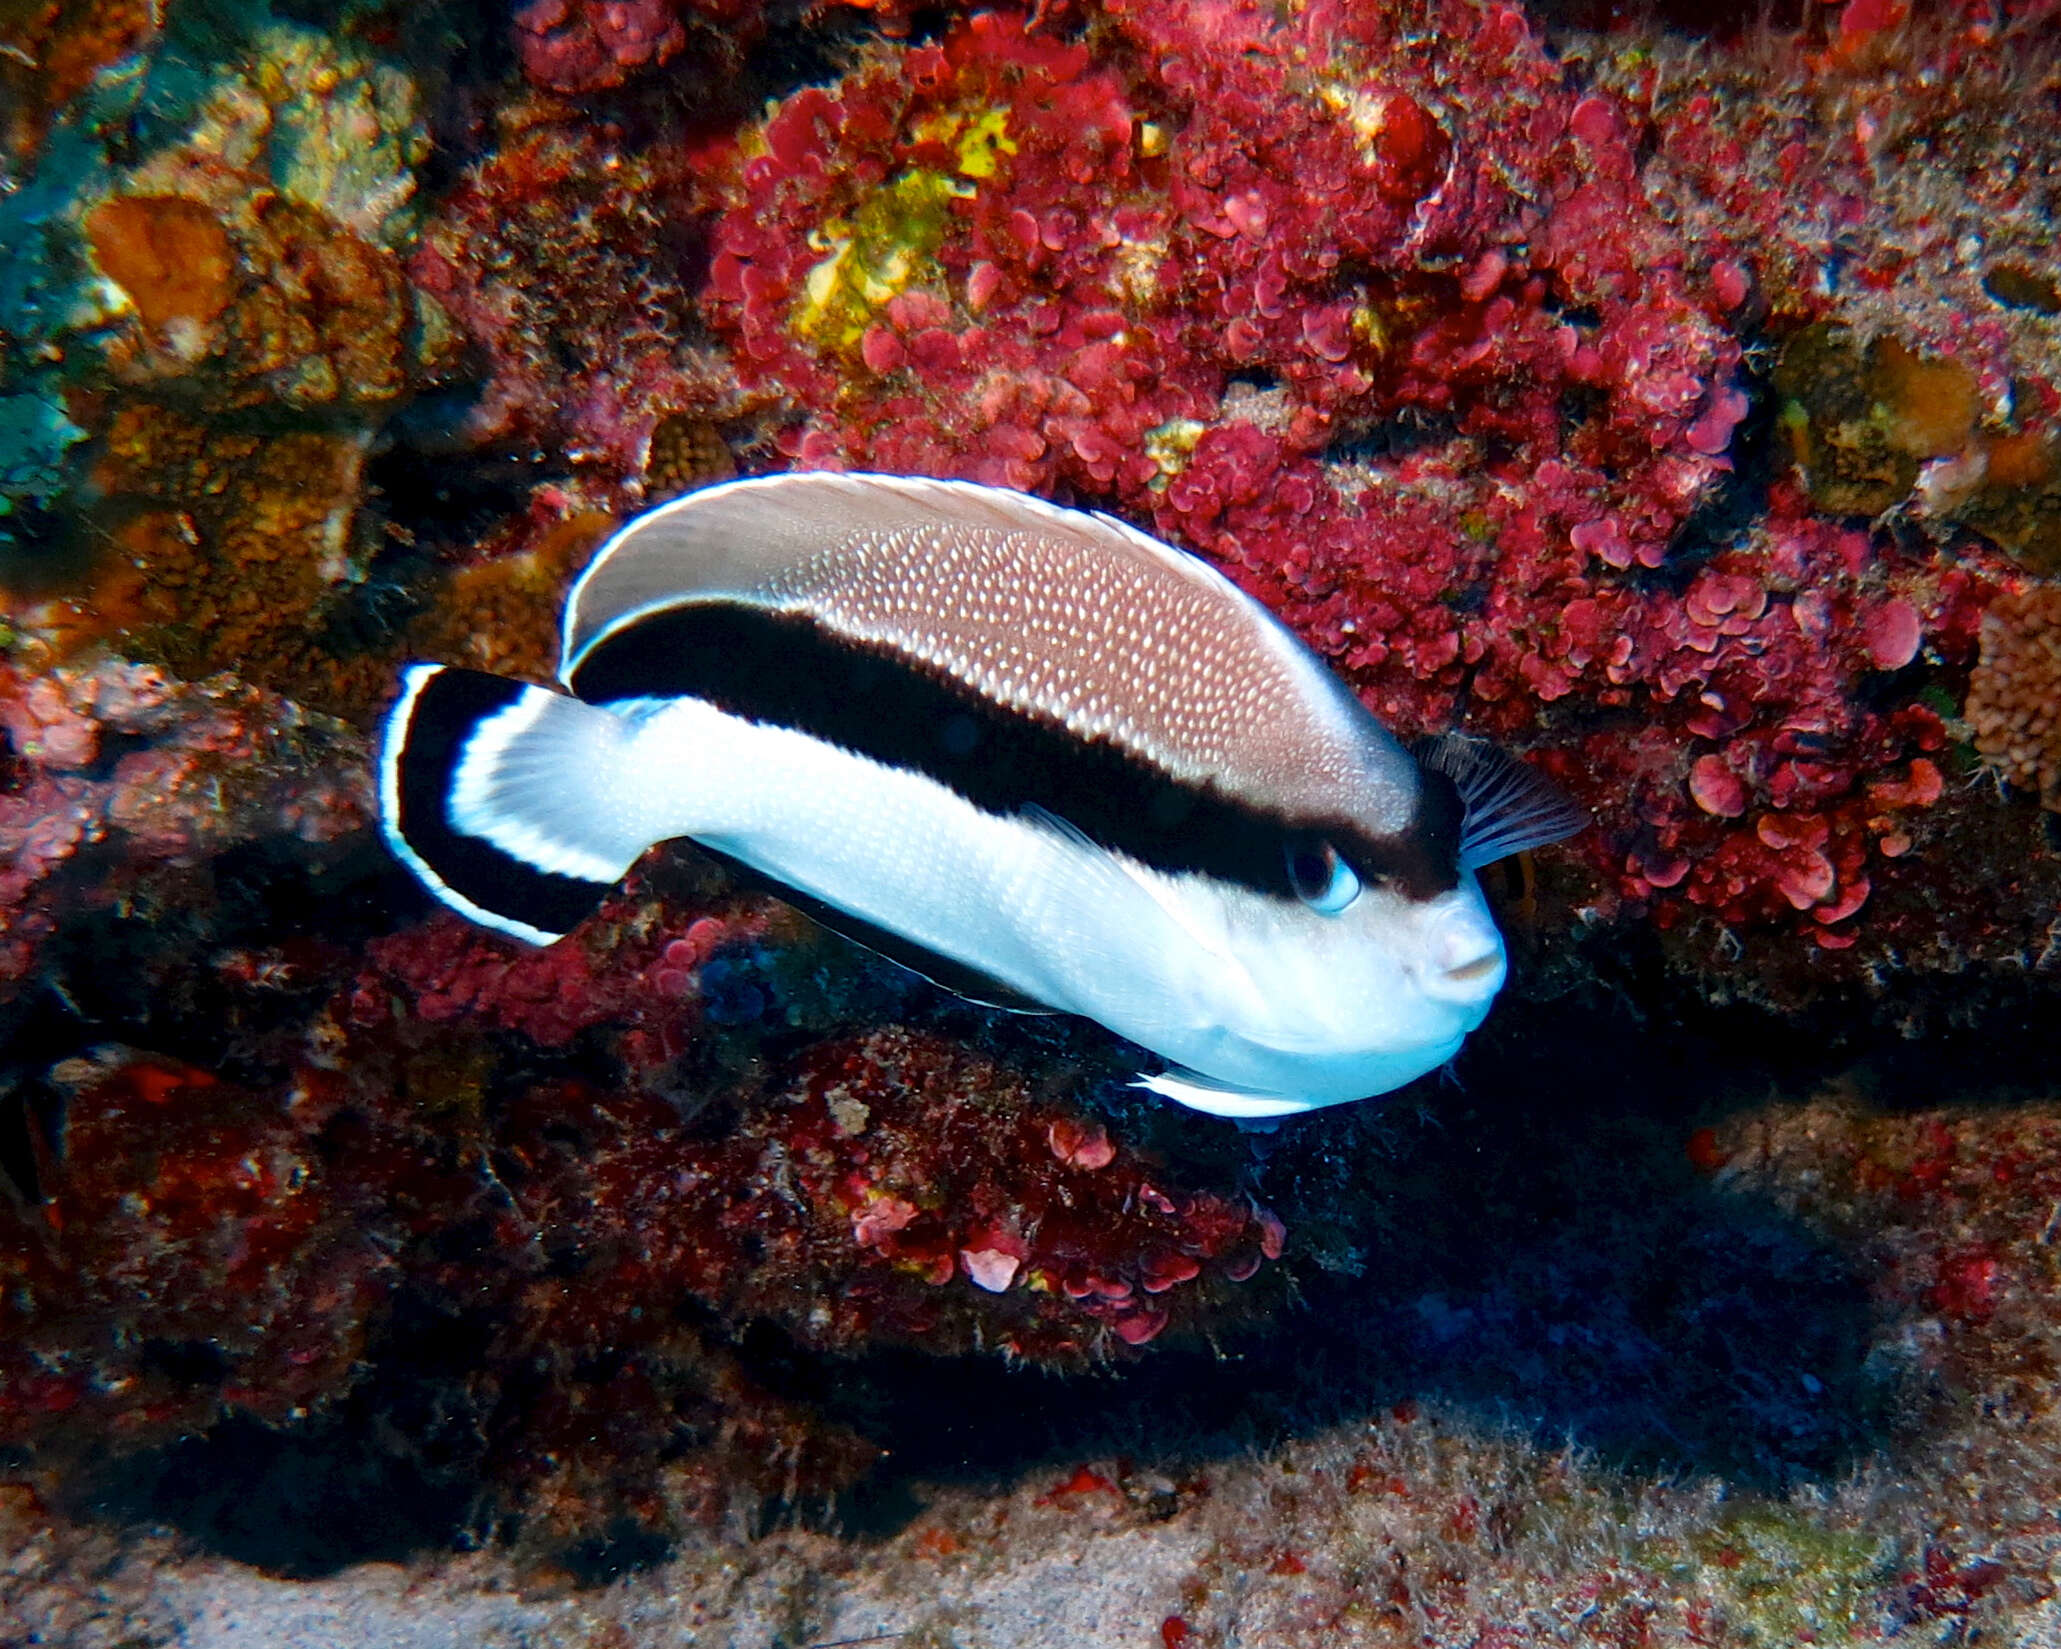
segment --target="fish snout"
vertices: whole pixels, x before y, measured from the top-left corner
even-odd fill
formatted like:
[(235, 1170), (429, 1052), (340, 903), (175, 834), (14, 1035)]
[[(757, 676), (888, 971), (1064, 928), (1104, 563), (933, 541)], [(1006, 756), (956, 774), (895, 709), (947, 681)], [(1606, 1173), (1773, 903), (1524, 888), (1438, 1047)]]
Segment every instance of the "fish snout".
[(1421, 968), (1421, 983), (1428, 994), (1450, 1001), (1469, 1003), (1486, 1001), (1502, 986), (1506, 971), (1506, 956), (1501, 936), (1487, 910), (1478, 899), (1457, 900), (1431, 913), (1425, 929)]

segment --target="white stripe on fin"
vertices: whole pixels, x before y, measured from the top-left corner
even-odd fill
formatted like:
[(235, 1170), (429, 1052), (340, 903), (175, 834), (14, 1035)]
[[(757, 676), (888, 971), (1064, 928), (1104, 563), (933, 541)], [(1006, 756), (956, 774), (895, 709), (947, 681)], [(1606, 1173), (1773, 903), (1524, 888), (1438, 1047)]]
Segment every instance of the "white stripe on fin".
[(401, 770), (409, 729), (418, 700), (429, 683), (447, 668), (441, 665), (416, 663), (403, 672), (403, 689), (387, 715), (379, 766), (381, 832), (391, 853), (409, 868), (438, 901), (478, 924), (538, 946), (548, 945), (563, 937), (561, 932), (550, 931), (486, 907), (455, 891), (409, 843), (402, 831)]
[(446, 813), (453, 830), (478, 838), (538, 870), (608, 885), (618, 882), (656, 837), (627, 759), (631, 727), (620, 716), (548, 690), (529, 686), (505, 709), (482, 721), (469, 739), (453, 775)]

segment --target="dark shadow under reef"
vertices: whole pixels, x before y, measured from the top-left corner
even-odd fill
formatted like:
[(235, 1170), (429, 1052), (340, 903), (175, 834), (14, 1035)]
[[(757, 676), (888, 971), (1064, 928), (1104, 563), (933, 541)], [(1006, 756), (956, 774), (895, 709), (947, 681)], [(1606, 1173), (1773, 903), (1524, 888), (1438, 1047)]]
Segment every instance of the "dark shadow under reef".
[[(1145, 1472), (1180, 1473), (1408, 1404), (1435, 1404), (1467, 1423), (1551, 1449), (1572, 1442), (1600, 1464), (1634, 1476), (1715, 1477), (1748, 1492), (1828, 1481), (1897, 1444), (1926, 1401), (1866, 1358), (1879, 1323), (1855, 1258), (1760, 1198), (1716, 1185), (1684, 1142), (1725, 1113), (1857, 1068), (1883, 1105), (2034, 1085), (2057, 1051), (2028, 994), (2019, 1016), (2002, 990), (1984, 1026), (1910, 1045), (1836, 1036), (1837, 1012), (1818, 1025), (1681, 1000), (1642, 1020), (1601, 989), (1571, 1002), (1506, 1002), (1454, 1078), (1441, 1078), (1383, 1107), (1344, 1108), (1255, 1136), (1170, 1110), (1153, 1124), (1161, 1150), (1244, 1155), (1254, 1191), (1291, 1214), (1300, 1299), (1268, 1322), (1212, 1348), (1161, 1347), (1136, 1362), (1073, 1376), (906, 1350), (839, 1358), (805, 1352), (773, 1328), (745, 1329), (724, 1348), (764, 1391), (852, 1429), (885, 1452), (874, 1470), (833, 1508), (769, 1505), (768, 1519), (822, 1520), (858, 1539), (889, 1535), (915, 1516), (926, 1485), (1001, 1484), (1119, 1454)], [(107, 1522), (172, 1525), (201, 1547), (290, 1576), (508, 1535), (482, 1471), (481, 1415), (467, 1411), (465, 1323), (402, 1298), (371, 1355), (372, 1373), (333, 1412), (281, 1432), (244, 1420), (79, 1477), (66, 1508)], [(554, 1559), (576, 1579), (597, 1582), (664, 1557), (664, 1540), (629, 1527), (599, 1532)], [(941, 1021), (976, 1025), (996, 1049), (1050, 1032), (940, 1006)]]

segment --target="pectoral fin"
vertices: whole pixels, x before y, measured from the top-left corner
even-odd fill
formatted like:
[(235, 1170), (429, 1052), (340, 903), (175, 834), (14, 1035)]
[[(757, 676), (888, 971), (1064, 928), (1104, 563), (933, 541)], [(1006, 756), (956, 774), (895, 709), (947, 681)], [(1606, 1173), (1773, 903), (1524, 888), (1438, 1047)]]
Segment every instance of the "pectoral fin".
[(1296, 1114), (1315, 1108), (1310, 1101), (1285, 1095), (1235, 1088), (1177, 1067), (1161, 1073), (1142, 1075), (1131, 1084), (1210, 1115), (1235, 1119), (1256, 1119)]

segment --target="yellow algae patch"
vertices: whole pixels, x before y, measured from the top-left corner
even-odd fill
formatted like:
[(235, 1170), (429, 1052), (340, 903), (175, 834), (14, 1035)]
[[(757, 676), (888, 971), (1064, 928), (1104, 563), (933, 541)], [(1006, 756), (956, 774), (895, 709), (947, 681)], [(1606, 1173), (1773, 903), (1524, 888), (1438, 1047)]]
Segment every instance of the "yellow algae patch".
[(911, 129), (911, 135), (918, 144), (936, 144), (953, 149), (956, 173), (979, 180), (994, 176), (1001, 165), (1000, 157), (1016, 155), (1018, 146), (1007, 134), (1008, 112), (1005, 107), (993, 106), (971, 114), (954, 110), (940, 111), (920, 118)]
[(1007, 136), (1007, 112), (1000, 108), (992, 108), (978, 116), (961, 136), (957, 147), (959, 172), (966, 177), (986, 178), (994, 175), (999, 165), (998, 155), (1013, 156), (1017, 151), (1017, 144)]
[(792, 321), (796, 334), (823, 347), (853, 351), (881, 308), (896, 295), (934, 275), (934, 257), (946, 231), (948, 201), (973, 195), (973, 181), (993, 177), (1018, 146), (1008, 134), (1008, 110), (997, 107), (970, 112), (944, 111), (919, 120), (909, 134), (919, 144), (945, 147), (952, 156), (952, 170), (912, 169), (865, 196), (848, 216), (828, 220), (812, 233), (810, 246), (824, 254), (808, 271)]
[(831, 219), (812, 234), (811, 245), (826, 254), (807, 273), (792, 324), (797, 334), (820, 345), (842, 350), (854, 349), (877, 313), (890, 299), (931, 272), (935, 253), (944, 236), (946, 201), (971, 189), (934, 172), (911, 171), (868, 195), (848, 219)]
[(1193, 419), (1175, 418), (1147, 432), (1144, 443), (1146, 454), (1153, 460), (1159, 472), (1150, 484), (1156, 490), (1164, 487), (1170, 478), (1185, 469), (1198, 443), (1208, 426)]

